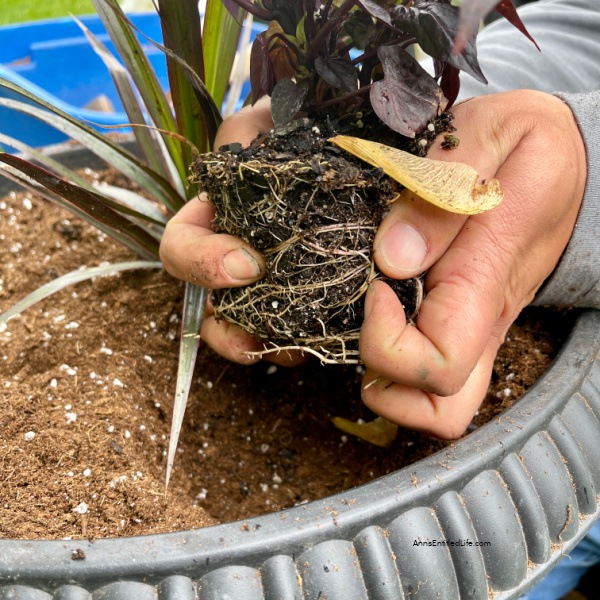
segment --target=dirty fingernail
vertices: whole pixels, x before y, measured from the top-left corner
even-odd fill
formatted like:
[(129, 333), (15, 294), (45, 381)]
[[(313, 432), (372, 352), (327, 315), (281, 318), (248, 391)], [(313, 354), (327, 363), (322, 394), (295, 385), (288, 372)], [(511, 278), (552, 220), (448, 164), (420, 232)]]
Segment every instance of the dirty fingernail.
[(227, 274), (233, 279), (242, 281), (255, 279), (261, 275), (261, 270), (259, 265), (252, 255), (244, 249), (238, 249), (228, 252), (223, 259), (223, 267)]
[(424, 239), (416, 229), (409, 224), (401, 221), (398, 221), (387, 231), (379, 247), (380, 252), (385, 263), (393, 270), (412, 273), (418, 270), (421, 266), (427, 254), (427, 245)]

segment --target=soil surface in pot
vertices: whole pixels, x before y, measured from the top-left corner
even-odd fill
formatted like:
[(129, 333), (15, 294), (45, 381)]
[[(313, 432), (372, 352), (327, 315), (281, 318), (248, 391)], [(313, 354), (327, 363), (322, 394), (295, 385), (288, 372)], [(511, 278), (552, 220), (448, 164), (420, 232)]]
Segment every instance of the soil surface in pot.
[[(360, 401), (361, 367), (321, 366), (316, 360), (289, 371), (264, 363), (249, 367), (233, 365), (202, 346), (168, 496), (164, 492), (164, 475), (176, 370), (182, 285), (162, 272), (139, 271), (78, 284), (38, 304), (0, 329), (0, 537), (27, 539), (114, 537), (182, 530), (249, 517), (306, 502), (361, 484), (400, 468), (444, 447), (443, 442), (402, 430), (393, 446), (384, 450), (343, 435), (330, 424), (331, 416), (372, 419)], [(37, 197), (19, 193), (0, 199), (0, 313), (40, 285), (81, 266), (133, 258), (105, 236)], [(568, 327), (550, 335), (548, 324), (557, 325), (556, 313), (528, 312), (511, 331), (498, 357), (488, 396), (473, 426), (481, 425), (509, 406), (548, 366)]]

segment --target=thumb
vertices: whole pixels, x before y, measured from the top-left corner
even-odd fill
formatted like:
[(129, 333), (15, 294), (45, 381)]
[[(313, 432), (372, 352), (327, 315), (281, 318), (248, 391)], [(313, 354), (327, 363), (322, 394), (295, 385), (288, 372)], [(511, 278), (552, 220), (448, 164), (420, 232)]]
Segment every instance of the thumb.
[[(406, 189), (394, 204), (380, 226), (374, 242), (374, 258), (381, 271), (391, 278), (402, 279), (415, 276), (430, 268), (448, 249), (467, 221), (467, 216), (450, 213), (428, 203)], [(489, 180), (495, 177), (499, 168), (518, 142), (519, 135), (514, 134), (498, 139), (497, 131), (486, 121), (481, 121), (478, 109), (479, 99), (472, 99), (453, 108), (454, 124), (459, 145), (450, 151), (442, 147), (442, 135), (439, 136), (428, 152), (428, 158), (440, 161), (465, 163), (477, 170), (480, 182)]]
[(248, 105), (224, 120), (219, 129), (213, 146), (217, 150), (220, 146), (234, 142), (238, 142), (247, 147), (260, 131), (267, 131), (273, 127), (273, 122), (271, 117), (270, 102), (270, 98), (266, 96), (257, 101), (253, 106)]
[(379, 268), (386, 276), (396, 279), (404, 279), (421, 274), (435, 263), (439, 257), (443, 255), (462, 228), (467, 219), (465, 215), (450, 213), (432, 205), (406, 189), (395, 202), (378, 229), (373, 246), (374, 258)]

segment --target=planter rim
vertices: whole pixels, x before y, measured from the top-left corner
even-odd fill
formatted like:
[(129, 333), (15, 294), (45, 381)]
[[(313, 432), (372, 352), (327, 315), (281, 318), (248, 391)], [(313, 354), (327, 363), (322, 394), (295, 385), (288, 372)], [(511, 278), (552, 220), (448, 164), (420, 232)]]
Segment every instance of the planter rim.
[[(520, 519), (538, 505), (548, 527), (547, 549), (534, 550), (525, 524), (513, 533), (524, 540), (530, 568), (517, 580), (515, 575), (491, 576), (485, 550), (478, 550), (485, 571), (476, 593), (467, 597), (483, 598), (481, 590), (489, 578), (496, 598), (513, 598), (539, 578), (583, 537), (600, 513), (595, 494), (600, 488), (600, 466), (588, 440), (590, 428), (600, 431), (600, 311), (585, 311), (579, 316), (571, 334), (549, 369), (519, 401), (498, 417), (442, 451), (366, 484), (307, 504), (258, 517), (196, 530), (134, 537), (87, 540), (0, 540), (0, 599), (4, 598), (2, 584), (52, 592), (71, 583), (92, 590), (124, 579), (162, 588), (175, 576), (192, 583), (201, 579), (209, 590), (225, 575), (235, 571), (239, 576), (231, 597), (240, 597), (253, 587), (253, 577), (262, 578), (263, 595), (252, 595), (248, 598), (277, 598), (268, 594), (269, 586), (294, 586), (292, 579), (302, 579), (300, 595), (280, 596), (312, 598), (310, 577), (318, 581), (318, 589), (329, 589), (329, 598), (363, 597), (352, 593), (354, 584), (301, 565), (298, 557), (342, 556), (351, 547), (360, 554), (362, 585), (373, 597), (389, 597), (370, 592), (385, 575), (373, 583), (366, 567), (369, 550), (363, 549), (363, 539), (384, 533), (391, 540), (372, 544), (391, 544), (402, 587), (407, 592), (403, 567), (413, 573), (412, 559), (399, 557), (397, 546), (405, 531), (427, 533), (432, 514), (446, 537), (469, 529), (461, 520), (463, 509), (472, 522), (473, 535), (480, 540), (494, 530), (481, 510), (483, 482), (490, 488), (491, 502), (504, 506), (508, 501)], [(562, 458), (558, 479), (570, 481), (568, 486), (551, 483), (530, 466), (538, 462), (537, 447)], [(60, 147), (48, 151), (64, 159), (92, 163), (85, 150)], [(445, 568), (451, 569), (460, 589), (461, 557), (452, 550)], [(588, 481), (589, 502), (587, 506), (578, 491), (579, 471)], [(87, 558), (81, 561), (69, 560), (74, 549), (83, 549)], [(0, 196), (16, 187), (0, 179)], [(532, 561), (531, 553), (536, 551), (545, 561)], [(508, 491), (496, 491), (496, 478)], [(580, 427), (576, 416), (584, 415), (585, 426)], [(514, 527), (510, 515), (503, 526)], [(208, 593), (203, 599), (225, 597)], [(176, 598), (167, 591), (160, 598)], [(434, 597), (421, 592), (417, 598)]]

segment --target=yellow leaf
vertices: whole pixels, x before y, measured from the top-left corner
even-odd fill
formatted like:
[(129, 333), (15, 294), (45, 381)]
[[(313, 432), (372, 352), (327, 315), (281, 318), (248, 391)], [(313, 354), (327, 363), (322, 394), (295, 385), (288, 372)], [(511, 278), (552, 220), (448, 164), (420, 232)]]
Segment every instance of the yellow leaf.
[(354, 422), (342, 417), (332, 417), (332, 423), (336, 428), (348, 434), (353, 435), (370, 443), (382, 447), (386, 447), (392, 444), (396, 436), (398, 427), (394, 424), (381, 417), (378, 417), (372, 421), (368, 422)]
[(403, 151), (378, 143), (348, 136), (336, 136), (328, 140), (373, 166), (381, 168), (386, 174), (426, 201), (450, 212), (462, 214), (478, 214), (494, 208), (502, 201), (503, 194), (498, 179), (493, 179), (486, 183), (479, 184), (477, 170), (463, 163), (442, 161), (419, 157)]

